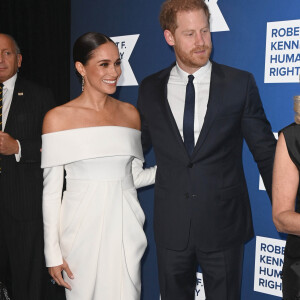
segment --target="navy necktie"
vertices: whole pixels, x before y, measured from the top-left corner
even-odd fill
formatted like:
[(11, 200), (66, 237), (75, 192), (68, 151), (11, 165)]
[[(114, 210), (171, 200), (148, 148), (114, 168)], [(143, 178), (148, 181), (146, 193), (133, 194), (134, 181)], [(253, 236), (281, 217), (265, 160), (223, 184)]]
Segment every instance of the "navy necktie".
[(194, 78), (193, 74), (188, 76), (189, 79), (186, 88), (185, 109), (184, 107), (183, 129), (183, 131), (184, 143), (188, 153), (191, 157), (194, 147), (194, 123), (195, 101), (195, 91), (193, 82)]

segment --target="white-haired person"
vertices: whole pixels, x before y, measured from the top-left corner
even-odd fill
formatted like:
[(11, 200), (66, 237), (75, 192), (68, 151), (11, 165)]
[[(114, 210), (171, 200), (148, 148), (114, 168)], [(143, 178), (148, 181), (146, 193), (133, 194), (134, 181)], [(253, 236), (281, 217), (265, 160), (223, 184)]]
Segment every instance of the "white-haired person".
[(300, 198), (299, 181), (300, 159), (300, 96), (294, 96), (295, 123), (291, 124), (280, 131), (279, 137), (276, 150), (273, 173), (272, 202), (273, 202), (273, 221), (278, 231), (284, 233), (288, 234), (286, 243), (282, 275), (283, 287), (283, 300), (289, 300), (300, 299), (300, 210)]

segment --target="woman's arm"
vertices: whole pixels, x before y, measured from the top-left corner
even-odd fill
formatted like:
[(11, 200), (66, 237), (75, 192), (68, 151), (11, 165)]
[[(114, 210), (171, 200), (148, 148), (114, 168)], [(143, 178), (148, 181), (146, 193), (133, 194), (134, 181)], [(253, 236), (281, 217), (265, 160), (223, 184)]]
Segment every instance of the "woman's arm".
[(295, 211), (295, 204), (299, 183), (299, 173), (297, 168), (291, 159), (289, 155), (283, 133), (281, 133), (279, 137), (276, 149), (273, 173), (272, 196), (272, 207), (273, 221), (278, 231), (296, 235), (300, 235), (300, 214)]
[(140, 159), (136, 158), (134, 158), (132, 162), (132, 171), (134, 183), (136, 189), (156, 183), (155, 182), (156, 170), (156, 166), (144, 169), (143, 167), (143, 163)]
[(61, 274), (64, 269), (69, 277), (69, 278), (73, 279), (73, 275), (66, 261), (63, 259), (59, 243), (60, 215), (64, 171), (63, 166), (55, 166), (57, 167), (45, 168), (44, 171), (44, 178), (43, 201), (43, 212), (44, 230), (45, 252), (46, 265), (49, 269), (50, 274), (56, 282), (58, 284), (71, 290), (71, 286), (64, 281)]
[[(149, 168), (144, 169), (142, 160), (138, 159), (139, 158), (134, 158), (132, 162), (132, 172), (134, 183), (136, 189), (139, 188), (153, 184), (154, 184), (155, 180), (156, 172), (156, 166)], [(128, 122), (127, 126), (138, 130), (141, 130), (141, 122), (139, 113), (137, 109), (132, 105), (127, 103), (123, 103), (122, 106), (123, 107), (125, 112), (124, 117)]]
[(59, 244), (60, 213), (61, 205), (63, 182), (63, 177), (64, 173), (63, 166), (55, 166), (57, 167), (45, 168), (44, 171), (44, 178), (43, 201), (43, 215), (44, 229), (45, 251), (46, 266), (49, 267), (60, 265), (64, 262), (63, 261), (61, 251)]
[[(58, 165), (60, 166), (46, 167), (44, 169), (43, 208), (44, 236), (44, 248), (46, 264), (50, 274), (57, 284), (65, 287), (71, 290), (71, 286), (63, 280), (62, 272), (64, 269), (70, 279), (74, 279), (73, 275), (67, 263), (62, 256), (59, 240), (60, 224), (60, 215), (62, 196), (64, 177), (64, 165)], [(58, 131), (59, 127), (57, 128), (59, 122), (56, 108), (51, 110), (47, 113), (44, 119), (43, 126), (43, 134)], [(42, 151), (42, 157), (45, 152)], [(42, 147), (46, 145), (42, 145)]]

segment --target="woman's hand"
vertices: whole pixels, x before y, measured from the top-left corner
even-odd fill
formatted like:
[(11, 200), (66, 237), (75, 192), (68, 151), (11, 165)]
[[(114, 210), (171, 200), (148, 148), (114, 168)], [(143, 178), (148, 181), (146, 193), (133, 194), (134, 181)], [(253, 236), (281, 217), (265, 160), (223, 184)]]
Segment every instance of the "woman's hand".
[(64, 270), (67, 274), (70, 279), (74, 279), (74, 277), (66, 261), (63, 258), (63, 264), (58, 266), (48, 268), (49, 273), (58, 285), (62, 286), (70, 290), (71, 290), (71, 286), (66, 282), (64, 280), (61, 272)]

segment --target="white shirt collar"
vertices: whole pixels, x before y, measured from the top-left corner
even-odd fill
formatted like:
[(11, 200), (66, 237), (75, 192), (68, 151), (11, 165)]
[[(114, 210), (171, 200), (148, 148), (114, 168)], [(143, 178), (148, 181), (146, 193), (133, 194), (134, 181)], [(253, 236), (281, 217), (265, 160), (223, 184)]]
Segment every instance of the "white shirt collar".
[(17, 77), (17, 72), (16, 74), (7, 80), (3, 82), (4, 87), (8, 89), (8, 90), (13, 89), (14, 89), (15, 84)]
[[(199, 82), (203, 77), (207, 76), (208, 72), (209, 72), (210, 75), (212, 63), (209, 59), (206, 64), (202, 67), (201, 67), (195, 72), (192, 75), (195, 77), (194, 82)], [(177, 62), (176, 61), (176, 66), (175, 68), (179, 77), (180, 77), (182, 81), (187, 82), (188, 82), (188, 76), (191, 75), (180, 68)]]

